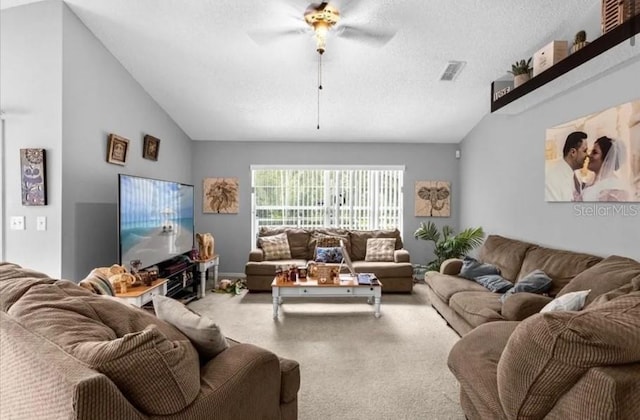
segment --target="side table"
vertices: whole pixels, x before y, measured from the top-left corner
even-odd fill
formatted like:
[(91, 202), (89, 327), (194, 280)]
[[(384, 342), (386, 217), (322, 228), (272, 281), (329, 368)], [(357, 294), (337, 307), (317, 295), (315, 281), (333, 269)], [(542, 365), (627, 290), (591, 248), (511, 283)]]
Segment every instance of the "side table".
[(198, 265), (198, 271), (200, 275), (200, 281), (201, 297), (205, 297), (207, 270), (213, 266), (214, 272), (214, 288), (217, 287), (218, 281), (218, 277), (219, 255), (215, 253), (210, 259), (206, 260), (194, 260)]
[(154, 295), (161, 295), (165, 296), (167, 292), (167, 279), (158, 279), (152, 282), (151, 286), (137, 286), (128, 288), (126, 293), (116, 293), (116, 297), (122, 299), (135, 306), (140, 307), (151, 301)]

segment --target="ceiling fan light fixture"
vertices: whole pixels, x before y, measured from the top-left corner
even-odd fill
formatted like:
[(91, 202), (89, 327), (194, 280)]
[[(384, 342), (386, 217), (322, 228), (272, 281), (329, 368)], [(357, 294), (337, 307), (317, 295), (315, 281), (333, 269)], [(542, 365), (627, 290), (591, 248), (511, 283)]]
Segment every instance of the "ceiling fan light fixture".
[(316, 41), (316, 45), (318, 53), (321, 54), (325, 51), (326, 43), (326, 37), (328, 32), (340, 19), (340, 14), (337, 8), (327, 2), (323, 2), (318, 5), (314, 4), (310, 5), (305, 12), (304, 17), (307, 24), (314, 30)]

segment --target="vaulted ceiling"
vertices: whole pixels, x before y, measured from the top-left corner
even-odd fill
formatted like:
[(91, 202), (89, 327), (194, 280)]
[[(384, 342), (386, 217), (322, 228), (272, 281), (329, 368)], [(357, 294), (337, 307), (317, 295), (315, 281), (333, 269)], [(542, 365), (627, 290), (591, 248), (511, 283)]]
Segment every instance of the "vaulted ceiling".
[[(490, 82), (505, 75), (512, 62), (531, 55), (588, 10), (599, 5), (598, 0), (438, 0), (336, 0), (332, 2), (341, 10), (341, 21), (329, 33), (326, 50), (322, 58), (322, 89), (318, 97), (318, 57), (310, 28), (304, 24), (303, 13), (311, 1), (307, 0), (64, 0), (69, 7), (173, 119), (193, 140), (431, 142), (459, 142), (490, 110)], [(440, 77), (450, 60), (467, 62), (455, 81), (440, 81)], [(27, 0), (0, 0), (3, 9), (31, 2)]]

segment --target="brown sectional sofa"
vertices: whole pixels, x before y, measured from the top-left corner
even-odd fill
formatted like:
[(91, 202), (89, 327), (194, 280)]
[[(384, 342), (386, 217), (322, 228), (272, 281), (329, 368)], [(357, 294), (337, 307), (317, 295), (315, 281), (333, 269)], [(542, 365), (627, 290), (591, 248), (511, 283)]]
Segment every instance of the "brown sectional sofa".
[[(257, 240), (255, 249), (251, 250), (245, 269), (247, 288), (251, 291), (271, 291), (271, 284), (275, 276), (275, 268), (280, 265), (291, 265), (302, 266), (313, 260), (316, 243), (316, 239), (321, 236), (337, 236), (347, 239), (347, 244), (354, 267), (357, 272), (374, 272), (383, 285), (383, 292), (411, 292), (413, 288), (413, 268), (410, 262), (409, 252), (403, 248), (403, 244), (399, 230), (374, 230), (370, 231), (337, 229), (305, 229), (282, 227), (284, 228), (261, 228), (257, 237), (276, 235), (285, 232), (288, 240), (291, 256), (291, 260), (278, 260), (266, 261), (264, 253)], [(365, 261), (368, 238), (396, 238), (394, 261), (384, 262), (369, 262)]]
[(266, 350), (250, 344), (229, 341), (230, 347), (210, 359), (205, 358), (177, 328), (146, 311), (124, 303), (115, 297), (96, 295), (70, 281), (52, 279), (43, 274), (8, 263), (0, 263), (0, 418), (5, 419), (209, 419), (213, 418), (228, 419), (254, 418), (269, 419), (296, 419), (300, 374), (298, 362), (281, 358)]
[[(479, 254), (479, 259), (500, 266), (504, 277), (516, 279), (536, 268), (546, 270), (554, 282), (549, 296), (524, 293), (512, 294), (501, 307), (499, 295), (476, 287), (465, 289), (461, 282), (475, 283), (450, 274), (430, 273), (427, 277), (435, 309), (446, 307), (444, 317), (462, 336), (449, 353), (448, 366), (459, 382), (461, 404), (467, 419), (633, 419), (640, 413), (640, 262), (618, 256), (603, 258), (567, 251), (556, 250), (497, 236), (489, 236)], [(580, 290), (591, 290), (582, 310), (539, 313), (540, 309), (555, 298)], [(455, 267), (445, 263), (442, 271), (456, 273)], [(446, 279), (453, 280), (447, 289), (443, 286)], [(449, 296), (449, 304), (445, 306), (444, 296)], [(455, 298), (459, 294), (457, 306)]]

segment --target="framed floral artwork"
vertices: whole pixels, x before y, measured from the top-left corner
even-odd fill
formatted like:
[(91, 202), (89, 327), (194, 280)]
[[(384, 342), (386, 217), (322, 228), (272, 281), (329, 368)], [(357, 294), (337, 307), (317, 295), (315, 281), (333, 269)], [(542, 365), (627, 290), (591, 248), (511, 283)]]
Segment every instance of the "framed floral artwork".
[(203, 182), (203, 213), (216, 213), (237, 214), (239, 211), (239, 203), (238, 199), (239, 183), (238, 178), (233, 177), (229, 178), (205, 178)]

